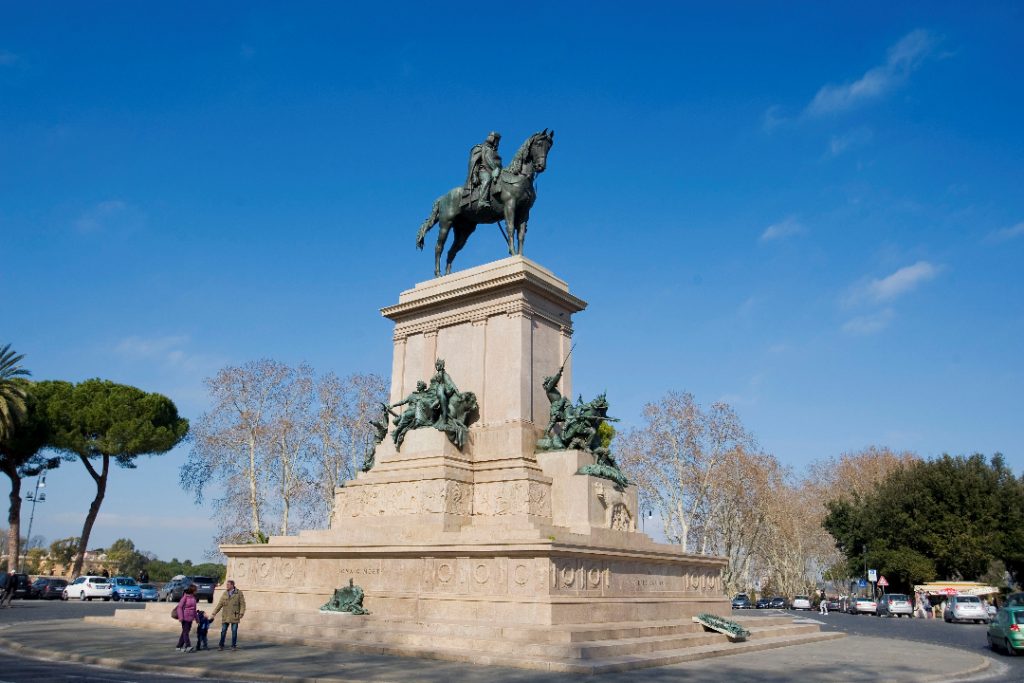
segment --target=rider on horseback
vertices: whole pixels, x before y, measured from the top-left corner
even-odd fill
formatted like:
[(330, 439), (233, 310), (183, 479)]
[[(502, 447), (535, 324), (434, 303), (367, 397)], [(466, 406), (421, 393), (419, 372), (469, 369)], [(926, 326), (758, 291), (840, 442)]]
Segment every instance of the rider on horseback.
[(498, 148), (501, 137), (499, 133), (492, 131), (484, 142), (474, 146), (471, 150), (467, 180), (464, 186), (461, 204), (465, 206), (471, 202), (474, 186), (480, 186), (479, 199), (480, 205), (489, 206), (492, 182), (498, 177), (502, 167), (502, 160), (498, 153)]

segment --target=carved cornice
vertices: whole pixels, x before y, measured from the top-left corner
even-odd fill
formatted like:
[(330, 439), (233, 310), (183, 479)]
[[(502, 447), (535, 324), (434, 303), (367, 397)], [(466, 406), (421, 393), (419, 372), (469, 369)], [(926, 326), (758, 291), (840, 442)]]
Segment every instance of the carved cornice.
[(394, 340), (399, 341), (416, 334), (432, 335), (442, 328), (469, 322), (475, 325), (485, 324), (488, 318), (500, 315), (514, 316), (519, 315), (532, 319), (544, 320), (559, 329), (562, 334), (572, 337), (572, 326), (555, 314), (538, 308), (523, 299), (515, 299), (495, 303), (490, 305), (462, 310), (446, 315), (414, 320), (396, 324), (393, 335)]
[(482, 296), (492, 296), (517, 290), (527, 290), (538, 294), (571, 313), (578, 312), (586, 308), (586, 302), (527, 270), (520, 270), (480, 281), (430, 294), (381, 309), (382, 315), (398, 323), (404, 318), (416, 313), (427, 313), (433, 309), (442, 309), (448, 304), (469, 298), (476, 299)]

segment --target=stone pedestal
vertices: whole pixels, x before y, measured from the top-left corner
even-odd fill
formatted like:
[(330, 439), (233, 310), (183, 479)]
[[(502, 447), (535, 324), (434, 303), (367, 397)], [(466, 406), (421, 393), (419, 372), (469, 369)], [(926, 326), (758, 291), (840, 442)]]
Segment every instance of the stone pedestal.
[[(438, 431), (428, 427), (409, 432), (399, 452), (389, 438), (376, 448), (375, 467), (337, 490), (332, 528), (271, 539), (269, 544), (221, 546), (229, 559), (228, 574), (245, 590), (249, 607), (271, 615), (317, 608), (351, 577), (366, 591), (364, 605), (376, 618), (365, 622), (388, 643), (389, 633), (427, 632), (443, 621), (447, 628), (483, 629), (496, 624), (520, 627), (522, 643), (543, 642), (599, 624), (627, 633), (624, 623), (671, 621), (682, 624), (697, 612), (729, 613), (720, 578), (722, 558), (686, 555), (637, 531), (637, 494), (634, 486), (619, 491), (611, 481), (575, 473), (594, 458), (580, 451), (535, 453), (535, 444), (547, 422), (549, 405), (541, 381), (560, 367), (570, 348), (573, 315), (586, 307), (553, 273), (522, 257), (513, 257), (419, 284), (401, 294), (398, 303), (381, 311), (395, 323), (391, 399), (397, 402), (433, 375), (435, 359), (442, 358), (460, 391), (474, 391), (480, 406), (480, 420), (470, 425), (468, 444), (460, 452)], [(563, 373), (562, 393), (571, 396), (571, 360)]]

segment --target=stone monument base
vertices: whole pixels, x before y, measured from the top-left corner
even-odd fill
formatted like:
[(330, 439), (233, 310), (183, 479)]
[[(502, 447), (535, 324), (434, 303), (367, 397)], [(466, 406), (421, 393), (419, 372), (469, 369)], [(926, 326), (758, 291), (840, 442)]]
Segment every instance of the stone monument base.
[[(376, 446), (373, 468), (336, 489), (331, 528), (271, 539), (267, 544), (221, 546), (228, 559), (227, 575), (244, 592), (247, 603), (245, 634), (283, 642), (561, 671), (591, 672), (630, 669), (833, 636), (788, 620), (758, 619), (748, 622), (752, 640), (738, 645), (691, 622), (697, 613), (730, 614), (720, 576), (725, 558), (683, 554), (676, 546), (658, 544), (636, 528), (639, 513), (636, 488), (577, 472), (595, 456), (581, 451), (534, 452), (549, 418), (550, 402), (543, 377), (562, 368), (561, 395), (571, 396), (571, 316), (585, 307), (555, 275), (523, 257), (510, 258), (418, 284), (381, 313), (395, 321), (391, 403), (399, 402), (436, 371), (435, 360), (447, 359), (447, 371), (460, 390), (477, 396), (479, 412), (460, 451), (441, 432), (429, 427), (408, 431), (399, 450), (390, 439)], [(371, 614), (339, 619), (318, 609), (351, 580), (364, 591), (362, 606)], [(166, 609), (118, 611), (113, 623), (167, 627)]]

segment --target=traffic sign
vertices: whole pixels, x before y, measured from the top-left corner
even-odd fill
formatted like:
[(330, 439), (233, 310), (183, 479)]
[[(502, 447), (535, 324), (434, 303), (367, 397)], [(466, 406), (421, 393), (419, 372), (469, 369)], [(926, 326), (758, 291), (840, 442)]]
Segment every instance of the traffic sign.
[(868, 569), (868, 581), (873, 583), (877, 581), (877, 569)]
[(878, 586), (883, 587), (887, 587), (889, 584), (885, 577), (881, 576), (878, 580)]
[(858, 586), (861, 588), (865, 588), (867, 586), (867, 582), (865, 579), (861, 578), (858, 582)]

